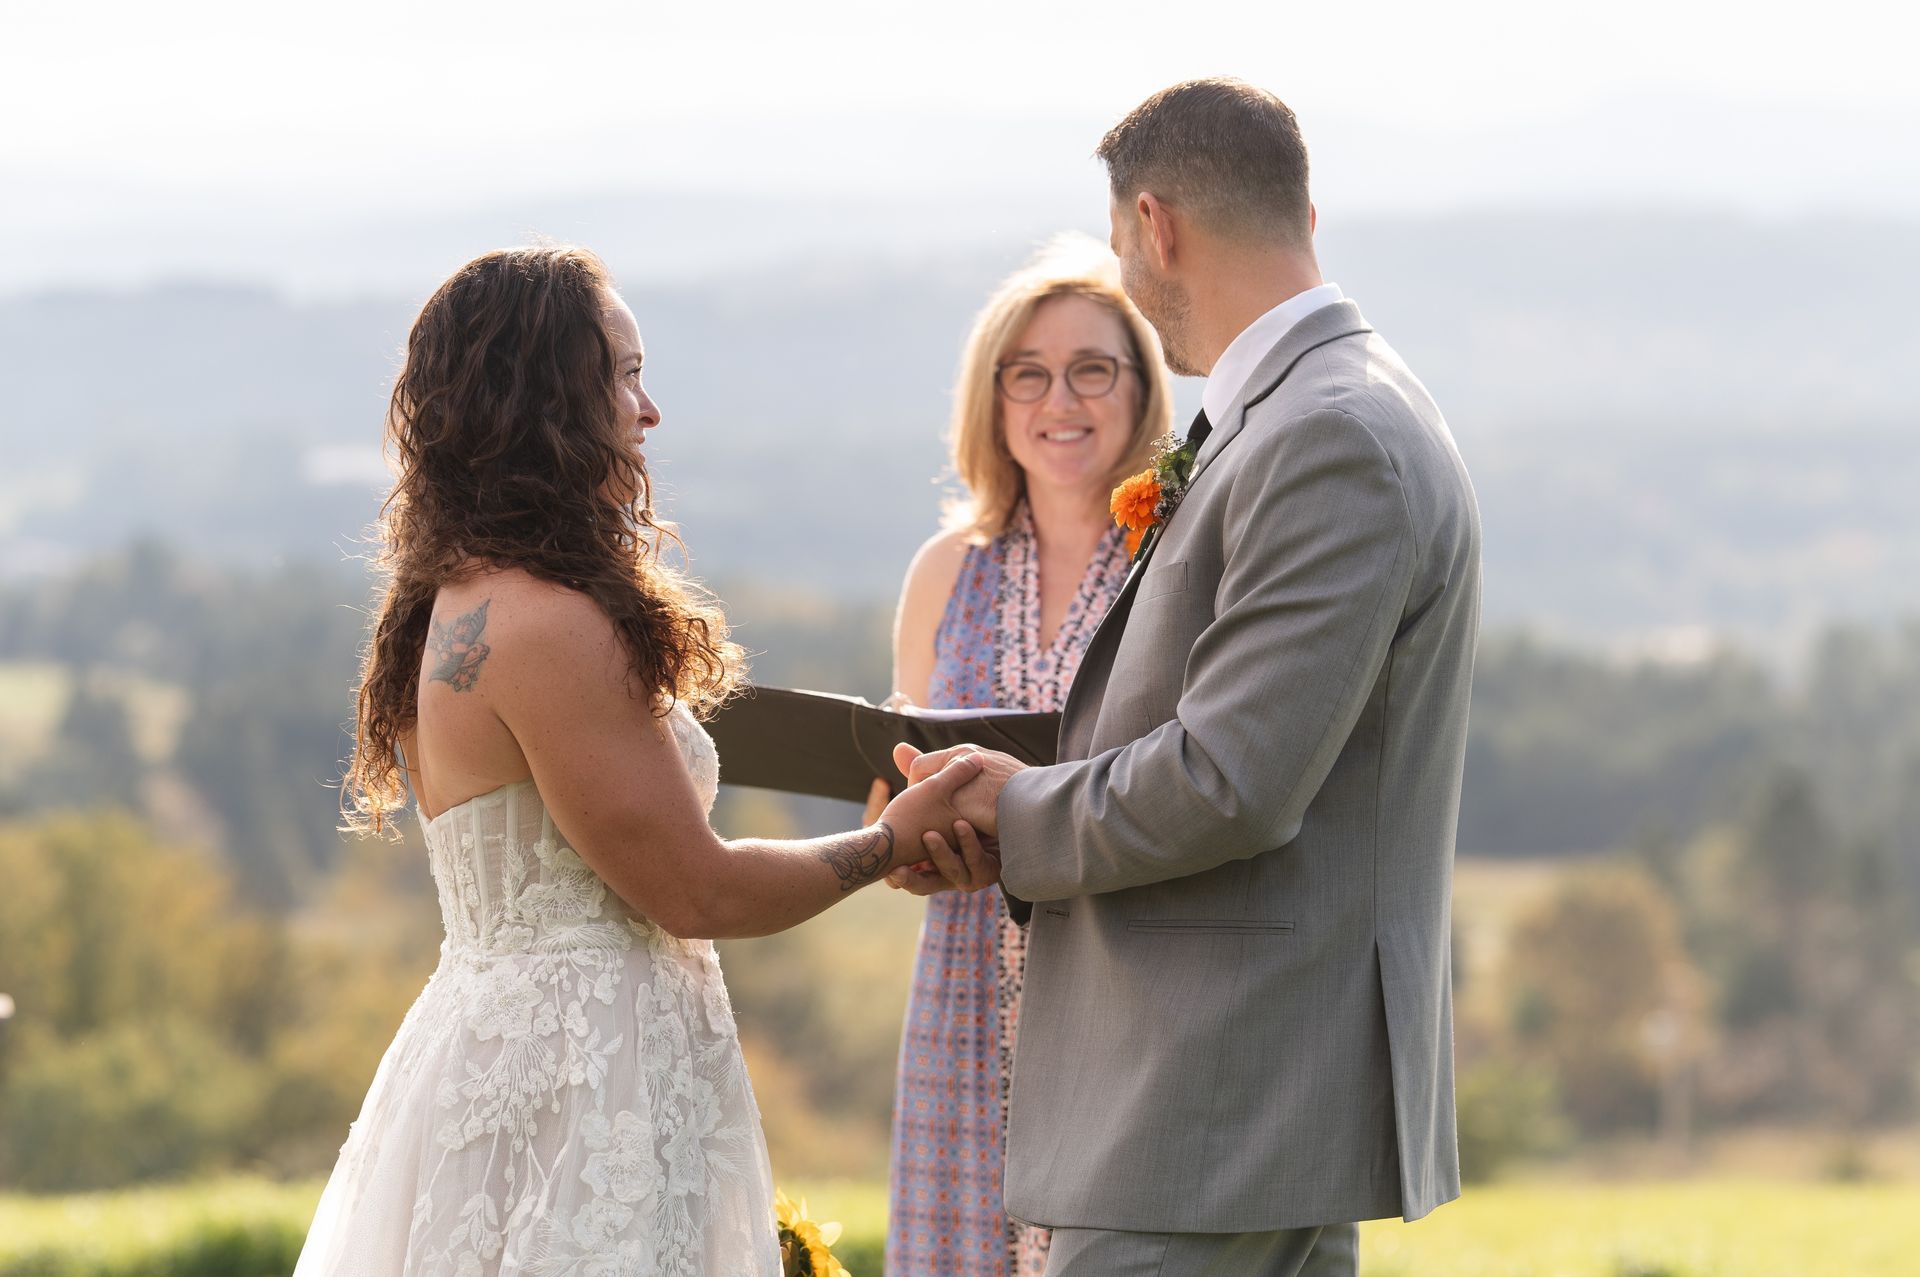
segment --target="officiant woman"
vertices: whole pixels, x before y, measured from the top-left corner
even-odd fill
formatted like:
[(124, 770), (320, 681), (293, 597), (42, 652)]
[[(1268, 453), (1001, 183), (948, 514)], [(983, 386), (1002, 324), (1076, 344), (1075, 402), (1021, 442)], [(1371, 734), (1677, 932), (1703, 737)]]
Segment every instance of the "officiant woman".
[[(977, 317), (963, 353), (951, 422), (952, 467), (964, 490), (946, 511), (945, 529), (920, 548), (906, 573), (893, 636), (895, 698), (941, 708), (996, 706), (1058, 712), (1088, 641), (1127, 577), (1128, 555), (1110, 512), (1110, 492), (1123, 478), (1148, 466), (1153, 445), (1170, 429), (1170, 389), (1156, 337), (1121, 289), (1117, 264), (1107, 249), (1082, 235), (1060, 239), (1001, 285)], [(997, 887), (976, 893), (944, 893), (929, 897), (903, 1035), (894, 1112), (887, 1273), (907, 1277), (1039, 1277), (1046, 1263), (1047, 1233), (1009, 1220), (1002, 1210), (1001, 1178), (1009, 1065), (1019, 1010), (1025, 942)]]

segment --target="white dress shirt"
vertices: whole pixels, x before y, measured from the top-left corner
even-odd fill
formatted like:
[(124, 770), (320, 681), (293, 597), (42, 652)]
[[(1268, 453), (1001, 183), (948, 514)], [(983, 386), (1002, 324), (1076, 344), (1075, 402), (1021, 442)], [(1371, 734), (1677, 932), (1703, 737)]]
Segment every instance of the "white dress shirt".
[(1259, 317), (1237, 336), (1216, 361), (1202, 391), (1202, 406), (1210, 423), (1218, 425), (1259, 363), (1297, 322), (1319, 309), (1344, 300), (1344, 294), (1336, 283), (1325, 283), (1294, 295)]

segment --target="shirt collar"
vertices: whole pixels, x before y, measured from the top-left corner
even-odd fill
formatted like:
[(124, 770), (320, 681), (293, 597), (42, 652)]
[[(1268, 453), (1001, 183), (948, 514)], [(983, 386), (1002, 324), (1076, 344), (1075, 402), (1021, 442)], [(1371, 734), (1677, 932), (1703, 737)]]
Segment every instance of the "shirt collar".
[(1325, 283), (1294, 295), (1256, 319), (1235, 338), (1217, 360), (1202, 391), (1202, 406), (1210, 422), (1218, 424), (1238, 396), (1259, 362), (1298, 322), (1317, 310), (1344, 300), (1344, 294), (1336, 283)]

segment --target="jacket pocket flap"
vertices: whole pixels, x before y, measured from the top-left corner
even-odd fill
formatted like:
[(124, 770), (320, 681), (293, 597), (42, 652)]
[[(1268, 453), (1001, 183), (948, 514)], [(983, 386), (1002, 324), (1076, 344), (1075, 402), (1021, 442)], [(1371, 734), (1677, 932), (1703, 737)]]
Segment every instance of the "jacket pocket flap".
[(1188, 586), (1188, 566), (1185, 560), (1153, 564), (1139, 587), (1141, 601), (1187, 590)]
[(1127, 924), (1128, 931), (1151, 932), (1242, 934), (1289, 934), (1295, 929), (1292, 921), (1270, 920), (1161, 919), (1136, 919)]

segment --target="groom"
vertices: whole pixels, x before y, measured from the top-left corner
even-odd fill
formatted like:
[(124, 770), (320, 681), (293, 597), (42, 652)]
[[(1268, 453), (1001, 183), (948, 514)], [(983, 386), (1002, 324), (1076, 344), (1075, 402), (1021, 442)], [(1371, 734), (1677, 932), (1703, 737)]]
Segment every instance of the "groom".
[[(1030, 769), (993, 752), (955, 805), (1002, 849), (1001, 881), (1010, 898), (1034, 902), (1008, 1131), (1005, 1203), (1011, 1216), (1055, 1228), (1048, 1277), (1354, 1274), (1358, 1219), (1420, 1216), (1458, 1195), (1451, 1056), (1450, 885), (1480, 587), (1478, 515), (1468, 478), (1441, 414), (1418, 380), (1316, 266), (1305, 148), (1291, 110), (1270, 94), (1235, 80), (1201, 80), (1160, 91), (1115, 127), (1098, 147), (1111, 179), (1112, 240), (1129, 294), (1157, 329), (1174, 372), (1206, 376), (1190, 483), (1145, 544), (1124, 589), (1091, 644), (1065, 706), (1058, 766)], [(915, 779), (944, 766), (950, 751), (908, 760)]]

